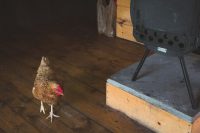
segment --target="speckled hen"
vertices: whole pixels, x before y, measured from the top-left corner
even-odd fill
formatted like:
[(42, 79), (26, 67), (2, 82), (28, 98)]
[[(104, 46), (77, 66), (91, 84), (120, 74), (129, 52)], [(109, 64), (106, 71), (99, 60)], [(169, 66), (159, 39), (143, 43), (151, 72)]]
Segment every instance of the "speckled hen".
[(59, 97), (63, 95), (63, 90), (61, 87), (55, 80), (54, 74), (51, 68), (50, 69), (50, 64), (48, 59), (46, 57), (42, 57), (41, 63), (38, 69), (34, 84), (34, 86), (32, 90), (33, 96), (37, 99), (41, 101), (40, 113), (41, 112), (43, 112), (45, 115), (45, 110), (43, 104), (44, 103), (46, 103), (51, 106), (51, 110), (49, 115), (46, 119), (51, 118), (51, 123), (54, 116), (55, 117), (59, 117), (59, 116), (54, 114), (53, 111), (53, 107), (58, 101)]

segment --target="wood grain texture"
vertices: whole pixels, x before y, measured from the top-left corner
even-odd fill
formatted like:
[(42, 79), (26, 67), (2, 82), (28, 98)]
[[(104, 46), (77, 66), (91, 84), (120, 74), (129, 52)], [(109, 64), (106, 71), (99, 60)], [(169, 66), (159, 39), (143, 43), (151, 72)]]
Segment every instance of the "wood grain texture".
[[(107, 38), (103, 36), (99, 36), (96, 32), (94, 27), (83, 24), (77, 27), (63, 31), (63, 25), (60, 25), (55, 28), (54, 26), (45, 26), (41, 29), (39, 28), (27, 33), (18, 33), (11, 38), (0, 43), (0, 58), (1, 62), (0, 71), (1, 82), (5, 89), (11, 88), (10, 95), (7, 91), (3, 90), (0, 96), (3, 102), (2, 105), (7, 106), (13, 114), (17, 114), (23, 123), (27, 123), (30, 128), (28, 129), (38, 132), (50, 132), (99, 133), (107, 133), (111, 132), (118, 133), (150, 133), (150, 131), (124, 115), (106, 106), (105, 101), (105, 87), (106, 79), (111, 75), (122, 68), (138, 60), (143, 53), (143, 48), (137, 44), (119, 39), (113, 38)], [(39, 112), (39, 101), (33, 98), (31, 91), (36, 73), (38, 67), (42, 56), (48, 56), (54, 67), (59, 79), (63, 83), (65, 96), (59, 105), (55, 107), (55, 113), (62, 116), (51, 123)], [(10, 131), (0, 125), (1, 129), (6, 132)], [(9, 125), (11, 127), (15, 126), (15, 121), (14, 122)], [(6, 121), (8, 116), (4, 117)], [(49, 106), (45, 106), (48, 110)]]
[(132, 33), (133, 31), (132, 26), (122, 24), (118, 23), (116, 25), (116, 35), (117, 37), (125, 39), (131, 41), (136, 42), (136, 41)]
[(199, 133), (200, 131), (200, 113), (199, 113), (194, 117), (192, 127), (192, 133)]
[(130, 7), (117, 6), (117, 23), (118, 23), (122, 25), (127, 25), (131, 27), (132, 27), (132, 23), (130, 13)]
[(130, 2), (132, 1), (128, 0), (117, 0), (117, 5), (119, 6), (130, 7)]
[[(118, 0), (117, 3), (117, 7), (116, 28), (116, 36), (120, 38), (135, 42), (137, 42), (133, 35), (133, 29), (130, 13), (130, 0)], [(141, 44), (140, 42), (139, 44)]]
[[(150, 128), (156, 132), (161, 133), (170, 133), (174, 132), (179, 133), (193, 133), (193, 132), (191, 132), (192, 127), (192, 123), (190, 123), (171, 114), (166, 111), (163, 110), (139, 98), (124, 91), (119, 88), (108, 83), (107, 84), (107, 90), (106, 103), (111, 107), (120, 111), (121, 111), (130, 117), (145, 125)], [(194, 128), (193, 127), (194, 132), (199, 132), (199, 120), (195, 121), (196, 124)]]

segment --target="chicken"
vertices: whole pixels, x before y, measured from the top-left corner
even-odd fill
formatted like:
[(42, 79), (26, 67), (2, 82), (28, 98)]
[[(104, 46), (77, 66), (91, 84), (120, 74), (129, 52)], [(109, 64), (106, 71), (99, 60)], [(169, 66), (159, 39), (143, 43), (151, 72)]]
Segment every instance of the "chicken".
[(40, 112), (43, 112), (45, 115), (45, 111), (43, 103), (46, 103), (51, 106), (51, 110), (48, 117), (46, 118), (51, 118), (51, 123), (53, 118), (54, 117), (59, 117), (59, 116), (54, 114), (53, 111), (53, 106), (58, 102), (59, 98), (59, 97), (63, 95), (63, 90), (61, 87), (55, 80), (54, 74), (52, 70), (49, 65), (49, 61), (46, 57), (42, 57), (41, 63), (38, 69), (34, 84), (34, 86), (32, 90), (33, 96), (37, 99), (41, 101)]

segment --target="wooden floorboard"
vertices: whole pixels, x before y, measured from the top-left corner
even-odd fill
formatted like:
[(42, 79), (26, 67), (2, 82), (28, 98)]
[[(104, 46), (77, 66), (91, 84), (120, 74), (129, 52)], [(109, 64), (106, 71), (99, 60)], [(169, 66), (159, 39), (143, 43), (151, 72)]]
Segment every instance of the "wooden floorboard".
[[(17, 34), (10, 39), (1, 43), (0, 55), (1, 65), (0, 69), (1, 83), (0, 85), (5, 88), (0, 90), (1, 107), (0, 112), (5, 115), (2, 119), (11, 121), (8, 125), (0, 124), (0, 130), (7, 132), (14, 131), (17, 126), (20, 126), (20, 131), (25, 133), (28, 129), (33, 132), (42, 132), (46, 131), (51, 132), (65, 132), (69, 133), (73, 132), (90, 133), (105, 133), (109, 132), (118, 133), (149, 133), (152, 132), (127, 117), (121, 113), (111, 109), (105, 105), (105, 87), (106, 79), (114, 73), (123, 68), (139, 60), (143, 52), (142, 46), (118, 39), (101, 36), (93, 32), (89, 32), (86, 36), (83, 32), (83, 34), (78, 34), (74, 36), (69, 33), (63, 34), (56, 32), (50, 32), (37, 34), (33, 32), (28, 34)], [(65, 95), (60, 103), (56, 108), (56, 113), (61, 116), (51, 124), (50, 121), (46, 120), (44, 115), (39, 113), (39, 101), (33, 98), (31, 91), (37, 68), (43, 55), (47, 55), (50, 59), (57, 74), (59, 79), (63, 83), (65, 91)], [(11, 114), (6, 116), (5, 112), (9, 112)], [(17, 125), (18, 120), (22, 125)]]

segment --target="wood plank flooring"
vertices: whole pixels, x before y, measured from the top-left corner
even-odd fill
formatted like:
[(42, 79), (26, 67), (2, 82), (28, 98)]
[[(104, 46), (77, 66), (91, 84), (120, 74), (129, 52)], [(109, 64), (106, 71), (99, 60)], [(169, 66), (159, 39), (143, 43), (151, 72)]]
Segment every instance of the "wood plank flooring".
[[(6, 39), (0, 41), (0, 97), (0, 132), (17, 133), (37, 132), (68, 133), (151, 133), (151, 131), (125, 116), (125, 115), (110, 108), (105, 105), (105, 89), (106, 79), (114, 73), (127, 66), (139, 60), (143, 53), (143, 48), (141, 45), (115, 38), (108, 38), (102, 35), (98, 35), (95, 29), (90, 27), (80, 28), (84, 26), (82, 25), (73, 29), (67, 30), (61, 26), (53, 27), (47, 26), (42, 29), (38, 28), (28, 32), (18, 32), (14, 34)], [(64, 96), (59, 104), (55, 108), (57, 114), (61, 116), (60, 118), (54, 119), (52, 125), (45, 115), (39, 113), (40, 102), (33, 98), (31, 91), (36, 73), (38, 67), (42, 56), (48, 56), (59, 79), (63, 83), (65, 96)], [(45, 106), (49, 112), (49, 108), (46, 104)]]

